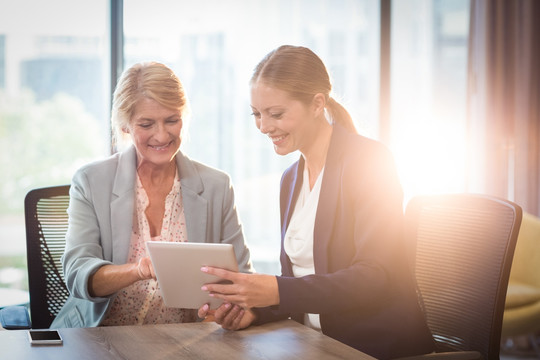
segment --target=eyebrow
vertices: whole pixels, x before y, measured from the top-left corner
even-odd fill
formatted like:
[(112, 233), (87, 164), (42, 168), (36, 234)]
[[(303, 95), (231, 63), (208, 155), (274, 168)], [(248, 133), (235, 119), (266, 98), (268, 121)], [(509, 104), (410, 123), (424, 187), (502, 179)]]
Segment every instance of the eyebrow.
[[(174, 115), (169, 116), (164, 119), (165, 121), (173, 119), (177, 119), (182, 120), (182, 116), (178, 114), (172, 114)], [(145, 117), (141, 117), (139, 118), (135, 118), (134, 121), (156, 121), (156, 119), (152, 118)]]
[[(266, 112), (270, 111), (274, 108), (281, 108), (279, 107), (283, 108), (285, 106), (279, 105), (274, 105), (267, 107), (261, 111), (266, 111)], [(250, 105), (252, 109), (257, 109), (252, 105)]]

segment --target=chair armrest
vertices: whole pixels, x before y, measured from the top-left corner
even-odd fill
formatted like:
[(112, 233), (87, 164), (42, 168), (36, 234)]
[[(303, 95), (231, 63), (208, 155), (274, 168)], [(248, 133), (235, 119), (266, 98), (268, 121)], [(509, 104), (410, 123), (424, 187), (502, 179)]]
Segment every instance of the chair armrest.
[(31, 329), (31, 323), (29, 315), (28, 310), (25, 306), (19, 305), (14, 306), (8, 306), (0, 309), (0, 322), (3, 328), (8, 330), (23, 329)]
[(484, 360), (480, 352), (474, 351), (458, 351), (454, 352), (450, 352), (432, 353), (422, 355), (406, 357), (399, 358), (393, 360)]

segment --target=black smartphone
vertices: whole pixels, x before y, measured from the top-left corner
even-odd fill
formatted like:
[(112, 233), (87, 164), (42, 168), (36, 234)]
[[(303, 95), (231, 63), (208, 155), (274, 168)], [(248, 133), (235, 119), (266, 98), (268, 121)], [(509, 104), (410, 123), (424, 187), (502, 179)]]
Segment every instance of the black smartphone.
[(63, 340), (60, 334), (57, 330), (28, 330), (29, 341), (33, 345), (59, 345), (63, 344)]

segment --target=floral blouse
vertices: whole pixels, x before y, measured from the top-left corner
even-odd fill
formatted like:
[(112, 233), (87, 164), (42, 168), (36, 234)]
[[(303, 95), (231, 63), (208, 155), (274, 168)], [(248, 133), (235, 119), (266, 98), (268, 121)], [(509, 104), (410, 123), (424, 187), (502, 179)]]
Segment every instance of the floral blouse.
[[(102, 325), (115, 325), (152, 324), (169, 323), (192, 322), (197, 320), (196, 310), (165, 307), (159, 286), (156, 280), (150, 279), (138, 281), (127, 287), (117, 292), (116, 296)], [(137, 263), (140, 258), (147, 256), (145, 241), (167, 241), (184, 242), (188, 240), (181, 191), (181, 184), (177, 173), (173, 185), (165, 201), (165, 211), (160, 235), (155, 237), (151, 238), (149, 224), (145, 212), (149, 204), (149, 200), (138, 175), (136, 186), (136, 205), (134, 211), (133, 229), (128, 257), (128, 263)]]

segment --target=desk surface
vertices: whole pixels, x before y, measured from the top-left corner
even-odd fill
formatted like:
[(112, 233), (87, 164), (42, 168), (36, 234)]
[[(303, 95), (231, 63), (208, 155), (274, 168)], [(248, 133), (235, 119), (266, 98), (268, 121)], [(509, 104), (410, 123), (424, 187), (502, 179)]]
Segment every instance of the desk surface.
[(240, 331), (227, 331), (212, 322), (163, 325), (127, 326), (63, 329), (59, 330), (64, 340), (64, 344), (60, 346), (30, 346), (26, 330), (18, 330), (0, 331), (0, 347), (2, 355), (9, 359), (52, 359), (56, 360), (67, 359), (98, 359), (102, 360), (111, 359), (147, 360), (152, 359), (290, 359), (358, 359), (374, 360), (375, 359), (316, 331), (290, 320), (286, 320), (253, 327)]

